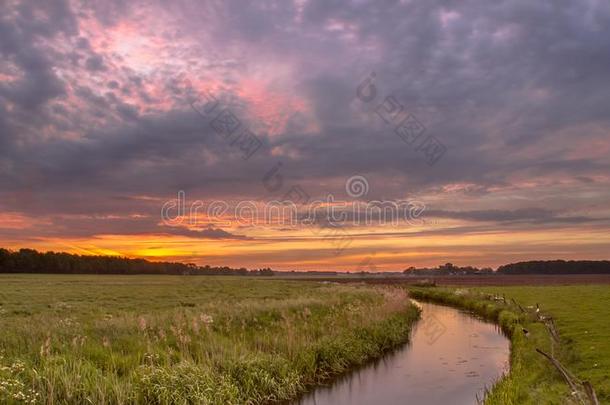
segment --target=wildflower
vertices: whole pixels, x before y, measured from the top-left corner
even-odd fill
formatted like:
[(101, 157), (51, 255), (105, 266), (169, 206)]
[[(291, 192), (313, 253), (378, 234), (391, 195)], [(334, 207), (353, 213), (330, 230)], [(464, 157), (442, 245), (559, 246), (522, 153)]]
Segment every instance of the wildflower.
[(209, 325), (213, 324), (214, 321), (212, 315), (202, 314), (200, 316), (200, 319), (204, 324)]
[(140, 317), (138, 321), (138, 326), (141, 331), (145, 331), (147, 327), (147, 323), (145, 318), (144, 317)]
[(23, 392), (19, 391), (15, 393), (13, 393), (13, 399), (18, 400), (24, 400), (25, 398), (25, 394)]
[(25, 370), (25, 363), (22, 362), (18, 360), (11, 365), (10, 369), (12, 373), (17, 374)]
[(191, 340), (190, 336), (185, 334), (180, 333), (182, 334), (178, 335), (178, 338), (181, 344), (186, 344), (190, 342)]
[(144, 359), (145, 363), (152, 365), (159, 361), (160, 357), (158, 354), (154, 353), (150, 353), (146, 352), (148, 353), (144, 353)]

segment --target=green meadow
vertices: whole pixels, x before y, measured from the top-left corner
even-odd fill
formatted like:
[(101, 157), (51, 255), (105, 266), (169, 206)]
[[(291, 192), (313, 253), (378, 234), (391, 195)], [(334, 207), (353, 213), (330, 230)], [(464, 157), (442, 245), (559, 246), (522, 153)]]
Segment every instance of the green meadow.
[(410, 303), (403, 288), (285, 281), (237, 277), (43, 275), (0, 275), (0, 403), (83, 404), (181, 404), (194, 403), (217, 404), (252, 404), (282, 402), (296, 397), (313, 386), (375, 358), (407, 340), (411, 324), (420, 314)]
[[(413, 288), (303, 281), (289, 281), (246, 277), (44, 275), (0, 275), (0, 403), (15, 404), (250, 404), (285, 403), (318, 385), (377, 358), (408, 340), (411, 325), (419, 318), (418, 310), (409, 303), (407, 291), (414, 297), (466, 309), (497, 323), (511, 338), (511, 373), (495, 385), (485, 400), (488, 405), (549, 404), (580, 404), (585, 397), (572, 394), (557, 370), (535, 348), (555, 356), (579, 382), (590, 381), (601, 403), (610, 403), (610, 287), (591, 285), (535, 287)], [(553, 318), (560, 340), (555, 343), (536, 313), (537, 303), (543, 316)]]
[[(559, 286), (537, 287), (524, 286), (512, 287), (487, 287), (483, 291), (501, 294), (513, 298), (526, 307), (534, 308), (538, 304), (542, 313), (553, 317), (561, 342), (548, 350), (554, 350), (560, 360), (578, 379), (591, 382), (601, 403), (610, 404), (610, 285), (575, 285), (573, 286)], [(553, 371), (554, 377), (559, 374)]]

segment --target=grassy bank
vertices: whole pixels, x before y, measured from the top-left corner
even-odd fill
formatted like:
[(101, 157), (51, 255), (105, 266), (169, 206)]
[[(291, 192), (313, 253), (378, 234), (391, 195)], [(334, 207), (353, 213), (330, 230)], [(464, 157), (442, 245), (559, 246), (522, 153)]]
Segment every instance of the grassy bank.
[(204, 403), (215, 404), (268, 403), (293, 398), (313, 385), (368, 361), (407, 340), (411, 323), (419, 316), (417, 310), (407, 302), (404, 290), (398, 288), (289, 282), (240, 278), (150, 276), (70, 276), (2, 275), (0, 281), (0, 403)]
[(601, 403), (610, 404), (610, 311), (607, 307), (610, 303), (610, 287), (602, 285), (574, 285), (576, 286), (523, 287), (498, 287), (480, 288), (476, 290), (486, 293), (502, 294), (513, 298), (526, 307), (532, 307), (538, 304), (543, 312), (550, 314), (554, 317), (561, 340), (562, 349), (559, 353), (561, 362), (580, 378), (591, 382)]
[[(499, 325), (511, 340), (511, 372), (494, 386), (486, 400), (486, 404), (573, 404), (582, 403), (569, 391), (568, 386), (554, 367), (534, 349), (538, 348), (552, 354), (581, 380), (591, 381), (596, 390), (601, 403), (608, 403), (607, 384), (608, 368), (594, 368), (584, 360), (569, 334), (573, 327), (580, 331), (607, 326), (608, 315), (602, 311), (604, 287), (595, 287), (573, 286), (569, 287), (512, 287), (469, 289), (429, 288), (414, 288), (409, 290), (413, 297), (453, 306), (471, 311)], [(557, 290), (561, 290), (563, 295), (569, 291), (573, 296), (588, 295), (587, 301), (599, 310), (597, 320), (592, 316), (584, 328), (582, 320), (578, 321), (581, 305), (555, 299), (554, 294)], [(556, 319), (560, 337), (559, 343), (554, 343), (546, 326), (537, 319), (535, 303), (540, 303), (544, 314), (550, 314)], [(607, 341), (601, 343), (598, 332), (593, 339), (600, 349), (605, 350), (597, 356), (605, 359), (610, 353), (605, 346)], [(580, 346), (585, 346), (593, 342), (581, 341)], [(514, 303), (513, 298), (524, 309), (525, 313)], [(506, 296), (506, 301), (499, 299), (502, 295)], [(595, 371), (600, 371), (605, 377), (598, 375)], [(582, 367), (589, 371), (584, 373)]]

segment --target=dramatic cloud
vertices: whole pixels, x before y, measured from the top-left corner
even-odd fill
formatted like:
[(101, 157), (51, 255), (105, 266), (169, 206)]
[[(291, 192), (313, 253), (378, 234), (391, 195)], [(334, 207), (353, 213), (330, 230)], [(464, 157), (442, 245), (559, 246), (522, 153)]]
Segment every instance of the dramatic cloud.
[[(268, 1), (178, 1), (168, 5), (156, 2), (22, 1), (3, 1), (0, 28), (0, 239), (8, 247), (34, 246), (42, 249), (95, 250), (138, 256), (166, 256), (179, 259), (258, 267), (272, 264), (282, 268), (354, 268), (365, 256), (374, 254), (380, 270), (453, 261), (459, 264), (497, 265), (507, 259), (591, 257), (610, 247), (607, 224), (610, 217), (610, 3), (601, 0), (573, 1), (332, 1), (320, 0)], [(313, 201), (332, 194), (337, 201), (416, 200), (426, 204), (425, 222), (398, 226), (335, 224), (352, 236), (326, 234), (317, 227), (292, 227), (203, 221), (203, 229), (187, 222), (169, 228), (160, 218), (161, 207), (184, 190), (188, 201), (222, 201), (234, 209), (242, 201), (262, 202), (282, 198), (297, 186)], [(424, 132), (416, 141), (397, 130), (393, 108), (413, 115)], [(345, 181), (356, 174), (367, 178), (367, 194), (355, 197), (346, 192)], [(435, 139), (447, 150), (432, 166), (422, 139)], [(220, 120), (221, 111), (240, 121), (234, 134)], [(148, 237), (156, 250), (139, 247)], [(245, 128), (257, 138), (246, 138)]]

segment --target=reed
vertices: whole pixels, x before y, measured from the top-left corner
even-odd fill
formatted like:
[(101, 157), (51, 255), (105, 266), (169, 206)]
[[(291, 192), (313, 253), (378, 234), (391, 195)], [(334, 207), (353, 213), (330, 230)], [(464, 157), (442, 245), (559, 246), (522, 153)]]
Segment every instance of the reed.
[(191, 404), (254, 404), (282, 402), (296, 397), (313, 386), (380, 356), (407, 340), (411, 324), (419, 315), (418, 310), (410, 304), (403, 289), (388, 286), (384, 287), (213, 277), (129, 276), (50, 276), (13, 275), (1, 277), (0, 292), (2, 330), (0, 336), (0, 403), (95, 404)]

